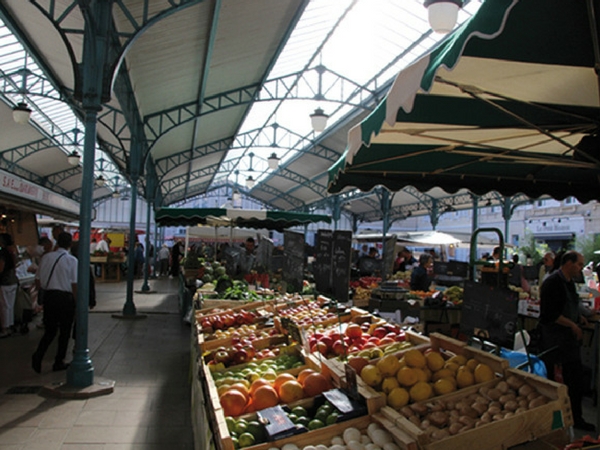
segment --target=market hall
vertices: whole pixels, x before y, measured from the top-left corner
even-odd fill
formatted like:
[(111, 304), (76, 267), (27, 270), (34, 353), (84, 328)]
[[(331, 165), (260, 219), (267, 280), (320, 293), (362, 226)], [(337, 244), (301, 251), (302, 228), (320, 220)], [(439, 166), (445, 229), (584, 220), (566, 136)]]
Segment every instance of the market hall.
[[(59, 168), (54, 171), (50, 168), (46, 167), (43, 168), (49, 172), (44, 174), (48, 186), (52, 186), (56, 188), (62, 193), (72, 197), (80, 201), (81, 209), (79, 216), (81, 223), (80, 238), (84, 241), (89, 240), (90, 236), (90, 222), (92, 218), (92, 198), (112, 195), (116, 193), (120, 194), (126, 191), (125, 182), (127, 181), (117, 175), (116, 174), (112, 183), (102, 184), (99, 182), (102, 180), (106, 181), (105, 177), (111, 172), (106, 165), (113, 164), (112, 170), (112, 174), (120, 173), (122, 171), (128, 174), (126, 178), (128, 182), (132, 182), (134, 187), (129, 192), (133, 203), (135, 204), (138, 195), (142, 195), (156, 203), (154, 205), (161, 204), (166, 205), (170, 203), (175, 202), (182, 198), (187, 198), (191, 193), (195, 192), (194, 189), (198, 189), (198, 192), (205, 190), (207, 185), (202, 183), (202, 177), (205, 176), (209, 178), (213, 181), (224, 179), (218, 175), (222, 173), (218, 165), (212, 164), (208, 164), (210, 157), (215, 157), (220, 145), (227, 145), (226, 139), (219, 145), (212, 144), (216, 140), (211, 140), (211, 136), (204, 136), (210, 144), (199, 151), (198, 156), (208, 158), (198, 165), (203, 168), (197, 171), (191, 165), (192, 158), (187, 160), (190, 164), (187, 168), (187, 172), (181, 178), (177, 178), (181, 175), (178, 171), (179, 164), (175, 161), (183, 162), (187, 158), (180, 155), (172, 154), (165, 158), (162, 165), (157, 165), (158, 171), (157, 177), (147, 176), (146, 172), (141, 178), (140, 176), (144, 169), (151, 173), (155, 168), (144, 168), (142, 162), (147, 162), (150, 155), (153, 160), (157, 160), (167, 153), (165, 149), (167, 147), (175, 148), (169, 138), (161, 140), (162, 136), (167, 136), (170, 130), (169, 125), (165, 125), (168, 121), (172, 121), (174, 116), (170, 116), (172, 111), (166, 108), (156, 115), (151, 114), (146, 114), (143, 120), (147, 132), (155, 137), (150, 139), (144, 138), (143, 140), (138, 133), (145, 127), (139, 121), (139, 116), (136, 120), (136, 115), (135, 111), (128, 110), (124, 107), (112, 109), (108, 107), (109, 112), (101, 117), (99, 121), (100, 125), (98, 131), (100, 144), (101, 143), (100, 147), (103, 151), (107, 151), (110, 156), (110, 162), (100, 157), (98, 161), (94, 161), (95, 144), (94, 140), (89, 139), (90, 131), (95, 134), (96, 118), (98, 105), (110, 98), (110, 90), (108, 86), (114, 86), (109, 82), (110, 76), (97, 82), (95, 88), (92, 83), (85, 85), (90, 81), (88, 77), (92, 77), (92, 72), (88, 65), (86, 70), (86, 58), (83, 58), (84, 64), (80, 67), (73, 69), (73, 73), (67, 73), (66, 67), (75, 67), (75, 61), (80, 50), (82, 54), (88, 54), (85, 52), (103, 51), (107, 49), (99, 42), (96, 46), (90, 45), (87, 47), (81, 45), (81, 41), (74, 37), (80, 35), (91, 36), (97, 37), (103, 33), (97, 29), (91, 32), (85, 33), (77, 33), (77, 20), (80, 19), (79, 25), (89, 19), (90, 15), (101, 14), (100, 10), (102, 6), (107, 7), (99, 3), (94, 5), (98, 10), (91, 8), (82, 8), (82, 12), (77, 8), (67, 8), (57, 11), (53, 6), (47, 9), (36, 2), (32, 2), (24, 7), (21, 20), (19, 20), (19, 13), (21, 12), (17, 6), (11, 8), (8, 1), (2, 11), (4, 17), (10, 24), (11, 28), (22, 33), (22, 35), (28, 35), (29, 40), (23, 38), (23, 42), (28, 41), (28, 46), (37, 51), (32, 59), (36, 61), (43, 61), (44, 58), (39, 57), (44, 53), (42, 47), (47, 46), (57, 48), (64, 48), (54, 44), (58, 42), (71, 50), (63, 53), (62, 56), (69, 63), (61, 65), (57, 64), (53, 67), (48, 66), (44, 67), (46, 73), (51, 73), (54, 77), (53, 81), (60, 86), (59, 95), (55, 96), (54, 101), (62, 95), (74, 99), (75, 104), (79, 98), (82, 102), (83, 107), (79, 110), (82, 118), (84, 110), (86, 119), (85, 126), (86, 142), (84, 146), (83, 157), (83, 165), (79, 166), (80, 160), (76, 150), (67, 153), (70, 158), (64, 158), (65, 154), (64, 149), (78, 148), (82, 148), (77, 146), (81, 143), (80, 137), (83, 135), (75, 128), (72, 132), (62, 135), (63, 140), (61, 147), (55, 140), (51, 139), (46, 140), (42, 139), (36, 140), (33, 136), (37, 133), (44, 135), (38, 128), (21, 128), (21, 132), (30, 134), (29, 138), (25, 136), (25, 141), (20, 141), (28, 143), (22, 147), (11, 147), (9, 142), (7, 146), (11, 151), (12, 157), (18, 160), (19, 165), (10, 167), (17, 167), (21, 169), (20, 174), (25, 177), (38, 180), (41, 178), (36, 178), (36, 174), (31, 171), (27, 172), (27, 167), (33, 169), (35, 164), (39, 166), (42, 158), (37, 155), (31, 159), (27, 158), (37, 151), (42, 151), (55, 152), (55, 154), (64, 156), (61, 158), (48, 158), (56, 164), (67, 162), (71, 165), (74, 160), (74, 168), (61, 171)], [(258, 156), (254, 151), (249, 151), (245, 154), (247, 166), (245, 170), (231, 170), (237, 169), (234, 165), (235, 163), (230, 164), (224, 169), (230, 176), (224, 184), (233, 183), (233, 179), (236, 179), (236, 184), (230, 185), (231, 195), (233, 199), (234, 189), (232, 188), (237, 186), (244, 187), (237, 184), (237, 179), (240, 174), (246, 180), (246, 184), (244, 191), (248, 189), (256, 195), (261, 192), (260, 187), (261, 185), (265, 186), (263, 190), (263, 195), (269, 195), (272, 200), (275, 207), (278, 201), (280, 209), (287, 209), (291, 205), (297, 207), (303, 204), (302, 195), (307, 195), (307, 192), (301, 192), (301, 189), (292, 188), (286, 193), (286, 188), (282, 186), (275, 190), (267, 182), (268, 176), (265, 177), (265, 182), (261, 183), (260, 178), (255, 190), (253, 189), (257, 170), (263, 170), (263, 174), (269, 175), (266, 167), (271, 168), (271, 161), (277, 162), (281, 162), (280, 158), (275, 153), (275, 158), (267, 158), (268, 153), (262, 157)], [(169, 16), (179, 8), (184, 9), (188, 7), (191, 9), (202, 2), (183, 2), (179, 5), (173, 7), (173, 11), (163, 10), (151, 10), (145, 9), (153, 2), (142, 2), (144, 5), (143, 12), (136, 17), (136, 14), (132, 14), (122, 5), (119, 6), (121, 12), (126, 12), (123, 16), (116, 14), (116, 21), (121, 20), (120, 24), (128, 23), (130, 33), (129, 36), (134, 36), (137, 32), (141, 35), (146, 31), (146, 27), (150, 29), (154, 23), (149, 18), (149, 14), (156, 13), (158, 18), (163, 18), (167, 20)], [(135, 52), (128, 50), (132, 49), (138, 44), (143, 47), (141, 44), (147, 44), (150, 42), (143, 42), (133, 39), (127, 41), (127, 34), (124, 27), (120, 35), (124, 42), (120, 43), (116, 41), (112, 42), (113, 47), (107, 53), (113, 52), (117, 49), (117, 56), (113, 53), (107, 58), (113, 62), (122, 61), (118, 56), (118, 51), (119, 45), (130, 52), (123, 51), (124, 58), (132, 68), (130, 71), (132, 78), (127, 80), (121, 75), (116, 78), (115, 91), (124, 96), (127, 96), (128, 89), (134, 89), (130, 86), (136, 86), (135, 91), (143, 88), (139, 85), (132, 83), (128, 85), (127, 81), (132, 81), (135, 77), (136, 68), (134, 66), (135, 59), (133, 56)], [(8, 77), (7, 79), (11, 79), (10, 88), (6, 88), (6, 93), (14, 96), (13, 99), (26, 100), (32, 103), (28, 95), (32, 95), (32, 90), (36, 89), (35, 84), (30, 84), (31, 78), (39, 77), (39, 74), (33, 73), (26, 71), (22, 71), (17, 74), (15, 71), (13, 78)], [(303, 163), (300, 159), (292, 161), (290, 160), (286, 166), (287, 176), (281, 178), (290, 181), (302, 180), (302, 185), (306, 191), (314, 192), (319, 190), (319, 184), (321, 187), (328, 182), (323, 182), (323, 176), (320, 182), (313, 177), (308, 176), (300, 177), (301, 171), (293, 167), (295, 162), (298, 166), (309, 167), (313, 166), (305, 161)], [(85, 354), (87, 351), (84, 344), (84, 348), (78, 348), (75, 353), (79, 357), (78, 361), (84, 366), (80, 372), (75, 372), (74, 379), (69, 380), (78, 383), (87, 383), (92, 375), (89, 365), (85, 360)], [(37, 17), (41, 23), (45, 21), (53, 25), (54, 29), (59, 31), (51, 36), (43, 36), (46, 40), (42, 39), (43, 28), (34, 26), (32, 22), (24, 18)], [(300, 18), (300, 10), (307, 6), (305, 2), (297, 10), (293, 11), (293, 6), (285, 11), (271, 11), (274, 13), (279, 12), (282, 16), (286, 14), (286, 16), (290, 21), (290, 25)], [(127, 282), (127, 300), (125, 306), (124, 315), (135, 315), (134, 303), (131, 298), (132, 294), (131, 283)], [(211, 72), (208, 70), (204, 72), (207, 79), (202, 83), (200, 91), (203, 91), (195, 97), (194, 101), (198, 103), (202, 102), (206, 98), (205, 91), (211, 86), (208, 79)], [(194, 135), (193, 139), (189, 139), (181, 133), (178, 137), (185, 141), (192, 142), (192, 151), (198, 150), (195, 136), (200, 125), (194, 122), (193, 130), (189, 130)], [(206, 54), (211, 55), (203, 61), (206, 63), (214, 63), (211, 59), (217, 52), (212, 51), (217, 49), (216, 43), (217, 39), (208, 45)], [(27, 113), (28, 107), (25, 101), (16, 104), (14, 113)], [(584, 162), (580, 163), (577, 167), (583, 175), (588, 173), (589, 165)], [(210, 118), (204, 116), (203, 127), (217, 131), (217, 127), (210, 127)], [(125, 128), (118, 125), (128, 121), (129, 124), (137, 122), (137, 127), (128, 128), (124, 133)], [(292, 38), (294, 36), (288, 36), (287, 31), (291, 31), (291, 27), (286, 30), (276, 30), (282, 34), (275, 37), (279, 40), (282, 35)], [(338, 204), (337, 209), (334, 204), (332, 215), (337, 222), (340, 209)], [(180, 112), (185, 112), (187, 115), (189, 111), (185, 101), (178, 104), (181, 106)], [(460, 12), (463, 14), (462, 20), (465, 20), (464, 14), (474, 14), (474, 11), (468, 11), (469, 4)], [(81, 288), (87, 288), (88, 281), (85, 276), (82, 276), (81, 283)], [(187, 119), (180, 116), (175, 120), (180, 120), (179, 125), (185, 125)], [(52, 93), (44, 92), (41, 96), (52, 100)], [(321, 68), (317, 71), (320, 80), (322, 75), (328, 73)], [(188, 181), (195, 176), (194, 181), (199, 183), (195, 186), (191, 186)], [(577, 131), (569, 138), (579, 141), (579, 137)], [(227, 10), (219, 11), (220, 3), (218, 3), (212, 13), (228, 11)], [(63, 27), (63, 20), (69, 18), (69, 27)], [(274, 135), (279, 130), (279, 126), (271, 126)], [(89, 262), (84, 255), (82, 264), (84, 268)], [(212, 38), (216, 38), (217, 28), (215, 27), (211, 34)], [(120, 64), (106, 64), (116, 70)], [(83, 317), (79, 317), (81, 325), (88, 320)], [(87, 328), (85, 325), (79, 328), (79, 332), (82, 333), (82, 327), (87, 333)], [(590, 180), (587, 175), (581, 177), (582, 181)], [(328, 149), (325, 146), (320, 149), (324, 151), (321, 155), (326, 153)], [(143, 193), (138, 191), (138, 184), (143, 187)], [(583, 157), (585, 160), (587, 154), (585, 151), (581, 151)], [(125, 150), (119, 146), (124, 143), (127, 143)], [(382, 206), (382, 209), (389, 209), (389, 204)], [(78, 304), (86, 304), (80, 300), (84, 298), (81, 295)], [(144, 148), (144, 144), (139, 144), (142, 139), (148, 147)], [(265, 63), (263, 67), (271, 67), (270, 63)], [(369, 202), (365, 201), (364, 203), (369, 204), (373, 207), (373, 201)], [(100, 193), (96, 187), (105, 188), (104, 193), (100, 188)], [(273, 36), (262, 36), (266, 39), (270, 38), (275, 38)], [(203, 172), (205, 167), (210, 167), (209, 171)], [(79, 314), (83, 314), (82, 310), (86, 308), (79, 308)], [(148, 207), (148, 218), (151, 214), (150, 207)], [(321, 115), (315, 111), (314, 118)], [(179, 192), (177, 186), (184, 186)], [(171, 169), (173, 171), (170, 173), (171, 179), (167, 175)], [(382, 195), (382, 205), (386, 195)], [(31, 45), (32, 42), (36, 42), (40, 45)], [(39, 112), (36, 108), (36, 111), (32, 111), (34, 115)], [(196, 88), (198, 88), (198, 82), (195, 78)], [(236, 159), (234, 155), (234, 159), (225, 161), (227, 163)], [(17, 81), (17, 77), (20, 77), (20, 85)], [(294, 192), (298, 195), (291, 195), (290, 191)], [(61, 57), (54, 55), (56, 58), (54, 62)], [(85, 339), (78, 339), (79, 344)], [(281, 51), (281, 48), (277, 48), (275, 52)], [(246, 104), (243, 101), (237, 106)], [(19, 116), (15, 115), (15, 119), (22, 116), (22, 114)], [(77, 177), (80, 177), (80, 182), (77, 182)], [(220, 20), (224, 20), (224, 13)], [(150, 225), (150, 220), (147, 220), (148, 226)], [(103, 85), (99, 90), (98, 85)], [(130, 142), (132, 147), (127, 147)], [(258, 169), (262, 164), (263, 169)], [(510, 189), (505, 193), (510, 194)], [(203, 2), (202, 7), (207, 6)], [(159, 109), (165, 105), (159, 105)], [(235, 108), (229, 108), (230, 112)], [(101, 54), (96, 56), (102, 58)], [(36, 145), (29, 145), (33, 143), (34, 141)], [(209, 11), (202, 11), (203, 14)], [(515, 6), (519, 2), (514, 2)], [(517, 6), (514, 11), (518, 11)], [(138, 17), (139, 22), (135, 22)], [(219, 60), (216, 56), (214, 60)], [(7, 118), (11, 114), (6, 114)], [(119, 140), (119, 145), (115, 144)], [(154, 167), (150, 163), (149, 167)], [(453, 199), (452, 204), (456, 204)], [(70, 85), (74, 88), (69, 89)], [(175, 137), (171, 134), (170, 138)], [(83, 84), (82, 80), (87, 82)], [(580, 109), (578, 113), (583, 112)], [(70, 191), (68, 185), (71, 185)], [(267, 199), (264, 196), (262, 200)], [(555, 159), (553, 162), (558, 163)], [(511, 8), (507, 7), (507, 11)], [(82, 26), (79, 30), (83, 30)], [(13, 100), (15, 104), (18, 102)], [(584, 113), (581, 117), (585, 117)], [(131, 135), (127, 134), (131, 131)], [(55, 138), (59, 135), (51, 137)], [(71, 92), (74, 95), (71, 97)], [(27, 117), (24, 122), (27, 122)], [(181, 184), (176, 184), (181, 181)], [(20, 104), (23, 103), (25, 107)], [(47, 176), (50, 174), (54, 176)], [(237, 124), (234, 128), (237, 128)], [(505, 184), (509, 184), (507, 181)], [(102, 39), (97, 40), (102, 41)]]

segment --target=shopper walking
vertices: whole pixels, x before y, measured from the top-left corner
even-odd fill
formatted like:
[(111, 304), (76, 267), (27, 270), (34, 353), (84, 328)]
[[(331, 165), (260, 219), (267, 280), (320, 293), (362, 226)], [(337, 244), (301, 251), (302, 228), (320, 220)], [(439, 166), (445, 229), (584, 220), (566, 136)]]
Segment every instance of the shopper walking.
[(158, 253), (158, 256), (160, 265), (160, 269), (159, 271), (161, 276), (166, 276), (169, 272), (169, 262), (170, 252), (167, 244), (163, 244), (161, 248)]
[(11, 235), (7, 233), (0, 233), (0, 328), (0, 338), (4, 338), (11, 335), (14, 327), (14, 311), (18, 282), (15, 271), (16, 263), (16, 254), (14, 246), (14, 242)]
[(32, 367), (35, 372), (40, 373), (43, 357), (58, 332), (59, 332), (58, 346), (53, 366), (53, 371), (65, 370), (68, 366), (64, 361), (66, 354), (74, 318), (77, 292), (77, 259), (69, 253), (72, 243), (72, 236), (68, 233), (64, 232), (59, 234), (57, 241), (58, 249), (45, 255), (41, 260), (39, 269), (36, 274), (36, 286), (44, 289), (44, 323), (45, 331), (36, 351), (32, 356)]

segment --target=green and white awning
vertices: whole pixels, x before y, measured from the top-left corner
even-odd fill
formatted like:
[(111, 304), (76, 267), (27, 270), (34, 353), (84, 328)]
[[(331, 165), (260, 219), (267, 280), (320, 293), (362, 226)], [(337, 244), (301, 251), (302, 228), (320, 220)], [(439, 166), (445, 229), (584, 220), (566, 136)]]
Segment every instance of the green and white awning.
[(155, 219), (158, 226), (187, 226), (206, 225), (275, 230), (281, 231), (291, 227), (321, 222), (331, 223), (331, 217), (326, 215), (281, 211), (255, 210), (216, 208), (162, 208), (156, 212)]
[(399, 73), (389, 93), (372, 114), (349, 132), (348, 145), (344, 154), (329, 170), (329, 192), (336, 193), (353, 186), (365, 191), (382, 184), (394, 192), (410, 185), (424, 192), (434, 187), (439, 187), (452, 194), (464, 187), (479, 195), (495, 190), (506, 196), (522, 193), (533, 198), (548, 195), (558, 199), (574, 196), (583, 201), (600, 198), (600, 139), (596, 135), (600, 121), (599, 81), (593, 67), (600, 62), (594, 51), (594, 40), (598, 35), (598, 24), (588, 10), (587, 3), (600, 8), (600, 2), (580, 0), (565, 3), (560, 0), (486, 0), (476, 14), (436, 49)]

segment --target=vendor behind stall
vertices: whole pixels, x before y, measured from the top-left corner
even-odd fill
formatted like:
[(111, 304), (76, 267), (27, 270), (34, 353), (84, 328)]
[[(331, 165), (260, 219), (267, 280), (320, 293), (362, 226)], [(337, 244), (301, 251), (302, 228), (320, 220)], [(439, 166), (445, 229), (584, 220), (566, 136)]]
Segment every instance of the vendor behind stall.
[(431, 255), (426, 253), (420, 255), (419, 260), (419, 265), (413, 269), (411, 276), (411, 280), (410, 284), (411, 290), (418, 291), (428, 291), (430, 287), (431, 283), (431, 279), (429, 275), (429, 270), (433, 265), (433, 259)]

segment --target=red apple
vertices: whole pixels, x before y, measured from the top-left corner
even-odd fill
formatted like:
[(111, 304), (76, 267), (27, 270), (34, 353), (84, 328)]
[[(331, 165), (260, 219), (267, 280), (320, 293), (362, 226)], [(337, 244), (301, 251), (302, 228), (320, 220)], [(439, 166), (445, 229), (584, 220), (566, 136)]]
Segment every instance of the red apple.
[(364, 367), (365, 366), (369, 364), (369, 360), (365, 358), (358, 356), (351, 356), (348, 361), (348, 364), (355, 369), (356, 373), (360, 375), (361, 372)]
[(356, 338), (362, 336), (362, 330), (359, 324), (351, 324), (346, 328), (345, 335), (352, 338)]
[(330, 349), (332, 347), (333, 341), (329, 336), (324, 336), (318, 341), (326, 345), (327, 348)]
[(344, 355), (346, 354), (347, 346), (340, 340), (338, 340), (333, 343), (332, 348), (333, 352), (338, 356)]
[(251, 358), (248, 357), (248, 353), (243, 349), (241, 349), (236, 351), (233, 355), (233, 360), (234, 364), (242, 364), (246, 362)]
[(324, 343), (320, 341), (315, 345), (316, 350), (324, 356), (328, 356), (327, 355), (329, 351), (329, 347)]
[(397, 342), (393, 339), (388, 337), (384, 337), (379, 341), (379, 345), (382, 346), (391, 344), (395, 342)]
[(378, 327), (374, 329), (372, 335), (380, 339), (384, 337), (389, 332), (386, 328), (382, 327)]
[(225, 351), (219, 351), (215, 353), (214, 358), (213, 358), (216, 363), (220, 363), (227, 364), (230, 360), (230, 355)]
[(379, 344), (380, 346), (380, 339), (374, 336), (371, 336), (367, 341), (367, 343), (371, 342), (378, 346)]
[(366, 342), (362, 347), (363, 351), (365, 349), (377, 348), (377, 345), (373, 342)]

